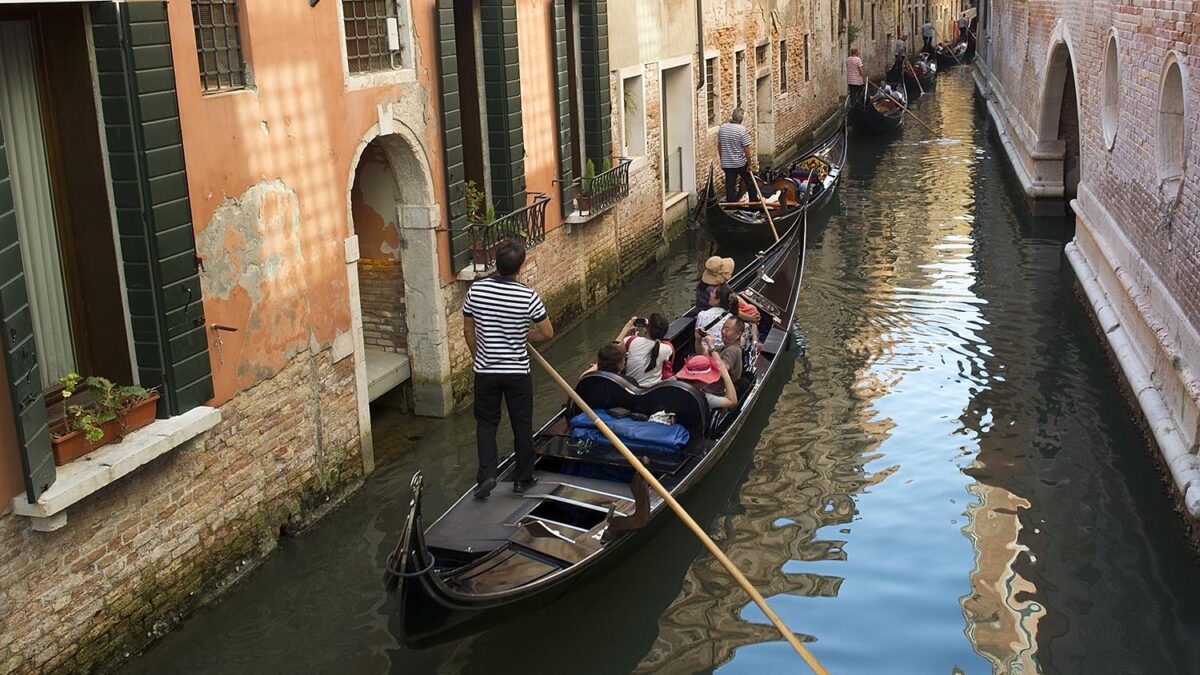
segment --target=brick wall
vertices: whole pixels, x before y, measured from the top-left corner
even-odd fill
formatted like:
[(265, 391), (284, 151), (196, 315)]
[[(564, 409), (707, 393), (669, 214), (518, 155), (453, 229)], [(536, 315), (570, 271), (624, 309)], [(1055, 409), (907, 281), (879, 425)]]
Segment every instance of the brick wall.
[(405, 310), (404, 281), (400, 262), (395, 260), (362, 258), (358, 261), (361, 305), (362, 309), (364, 341), (366, 348), (396, 353), (405, 351), (407, 346), (407, 328)]
[(31, 673), (104, 671), (168, 631), (176, 621), (274, 548), (282, 529), (296, 530), (317, 516), (363, 479), (352, 358), (331, 364), (329, 351), (299, 354), (278, 374), (241, 393), (222, 407), (222, 422), (216, 427), (68, 509), (69, 519), (63, 529), (47, 533), (31, 531), (28, 519), (10, 514), (0, 517), (0, 672)]
[[(1142, 377), (1135, 393), (1170, 460), (1169, 445), (1181, 444), (1177, 462), (1171, 461), (1177, 484), (1186, 491), (1181, 462), (1194, 458), (1200, 434), (1200, 365), (1193, 362), (1200, 350), (1196, 319), (1200, 314), (1200, 221), (1200, 191), (1194, 166), (1200, 152), (1200, 79), (1200, 10), (1195, 3), (1176, 0), (1139, 0), (1119, 5), (1058, 0), (1035, 3), (981, 2), (979, 81), (1012, 163), (1028, 194), (1062, 189), (1064, 155), (1070, 167), (1075, 146), (1067, 136), (1078, 131), (1079, 189), (1072, 206), (1079, 217), (1076, 238), (1067, 251), (1074, 267), (1089, 285), (1088, 300), (1096, 307), (1110, 342), (1118, 331), (1125, 346), (1113, 349), (1130, 381)], [(1160, 86), (1167, 62), (1176, 57), (1184, 70), (1185, 129), (1182, 142), (1186, 156), (1181, 190), (1160, 181), (1158, 165)], [(1118, 54), (1116, 135), (1110, 150), (1101, 117), (1105, 91), (1105, 54), (1110, 36), (1115, 36)], [(1077, 124), (1059, 113), (1058, 96), (1071, 84), (1057, 85), (1061, 77), (1073, 78), (1078, 103)], [(1200, 501), (1192, 494), (1186, 507), (1200, 516)]]

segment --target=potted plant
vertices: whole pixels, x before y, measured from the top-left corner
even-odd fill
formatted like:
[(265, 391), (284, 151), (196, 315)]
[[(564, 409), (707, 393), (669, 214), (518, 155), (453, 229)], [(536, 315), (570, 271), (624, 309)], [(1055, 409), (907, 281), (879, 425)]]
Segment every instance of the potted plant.
[(596, 175), (595, 164), (592, 159), (588, 159), (585, 165), (580, 194), (576, 198), (576, 208), (581, 216), (586, 216), (590, 214), (592, 199), (592, 190)]
[(127, 434), (152, 422), (155, 418), (155, 405), (159, 397), (158, 393), (139, 386), (118, 386), (102, 376), (82, 378), (77, 372), (60, 379), (63, 399), (68, 399), (77, 394), (82, 384), (95, 396), (88, 404), (66, 404), (64, 421), (51, 430), (51, 439), (56, 465), (62, 466), (114, 440), (120, 440)]
[[(464, 195), (467, 207), (467, 220), (474, 230), (478, 230), (496, 220), (495, 206), (488, 202), (486, 193), (478, 188), (477, 184), (473, 181), (468, 180), (465, 185)], [(482, 237), (475, 237), (473, 244), (474, 248), (473, 257), (474, 265), (484, 265), (491, 257), (492, 251), (485, 249), (485, 244)]]

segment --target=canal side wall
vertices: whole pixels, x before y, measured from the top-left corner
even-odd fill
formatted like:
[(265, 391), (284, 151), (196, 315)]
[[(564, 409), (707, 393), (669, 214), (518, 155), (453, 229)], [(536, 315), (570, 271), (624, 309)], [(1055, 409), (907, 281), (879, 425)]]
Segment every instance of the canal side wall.
[(167, 633), (181, 618), (257, 565), (276, 545), (282, 533), (302, 529), (361, 483), (362, 475), (353, 363), (348, 358), (335, 362), (329, 349), (298, 354), (276, 375), (239, 394), (220, 408), (222, 420), (217, 426), (71, 508), (69, 523), (54, 532), (31, 531), (29, 519), (11, 514), (0, 516), (0, 673), (103, 672)]
[[(1191, 2), (1142, 2), (1119, 8), (1061, 1), (1035, 4), (988, 3), (981, 11), (977, 83), (1017, 178), (1029, 198), (1068, 198), (1077, 219), (1076, 237), (1065, 250), (1082, 290), (1159, 451), (1183, 507), (1192, 519), (1200, 518), (1200, 335), (1195, 322), (1200, 313), (1200, 193), (1194, 165), (1200, 154), (1200, 79), (1200, 14)], [(1074, 112), (1063, 104), (1066, 80), (1073, 80), (1079, 104)], [(1071, 133), (1073, 116), (1077, 116), (1077, 138)]]

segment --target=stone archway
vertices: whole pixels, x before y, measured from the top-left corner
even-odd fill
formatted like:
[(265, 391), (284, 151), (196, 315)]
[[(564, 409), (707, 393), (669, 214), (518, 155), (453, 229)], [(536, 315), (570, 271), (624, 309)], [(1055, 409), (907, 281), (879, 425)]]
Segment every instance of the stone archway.
[(1077, 96), (1075, 70), (1065, 25), (1061, 20), (1052, 33), (1043, 83), (1037, 130), (1037, 142), (1031, 154), (1034, 164), (1034, 173), (1043, 190), (1042, 196), (1070, 198), (1074, 196), (1080, 179), (1079, 105)]
[(347, 190), (351, 233), (357, 242), (356, 250), (348, 252), (351, 309), (354, 320), (354, 350), (359, 381), (360, 421), (369, 429), (370, 415), (367, 402), (402, 387), (401, 399), (411, 398), (412, 410), (422, 416), (446, 416), (451, 410), (449, 343), (439, 275), (436, 231), (441, 215), (435, 200), (429, 165), (413, 132), (401, 124), (390, 120), (383, 134), (377, 124), (363, 137), (352, 166)]

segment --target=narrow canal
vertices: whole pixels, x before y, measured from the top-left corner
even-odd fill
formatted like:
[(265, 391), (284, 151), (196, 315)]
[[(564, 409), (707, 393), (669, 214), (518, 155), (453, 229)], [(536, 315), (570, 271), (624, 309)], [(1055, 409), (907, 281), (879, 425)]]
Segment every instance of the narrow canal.
[[(850, 162), (835, 202), (815, 218), (798, 323), (803, 348), (781, 373), (740, 441), (696, 499), (688, 504), (795, 631), (813, 637), (812, 650), (834, 673), (1200, 673), (1200, 574), (1083, 308), (1062, 251), (1071, 224), (1028, 216), (973, 96), (967, 71), (942, 74), (937, 91), (914, 107), (942, 138), (909, 121), (896, 139), (852, 139)], [(282, 548), (222, 601), (197, 613), (124, 672), (428, 672), (449, 673), (802, 672), (804, 667), (714, 561), (675, 523), (614, 572), (556, 604), (468, 639), (419, 653), (398, 645), (379, 574), (408, 504), (408, 479), (418, 467), (425, 473), (427, 515), (439, 513), (468, 486), (474, 471), (473, 424), (468, 413), (443, 421), (377, 421), (377, 452), (394, 457), (345, 506)], [(685, 309), (708, 244), (691, 237), (548, 350), (552, 361), (566, 373), (580, 372), (629, 315)], [(540, 377), (539, 417), (557, 407), (562, 398)]]

